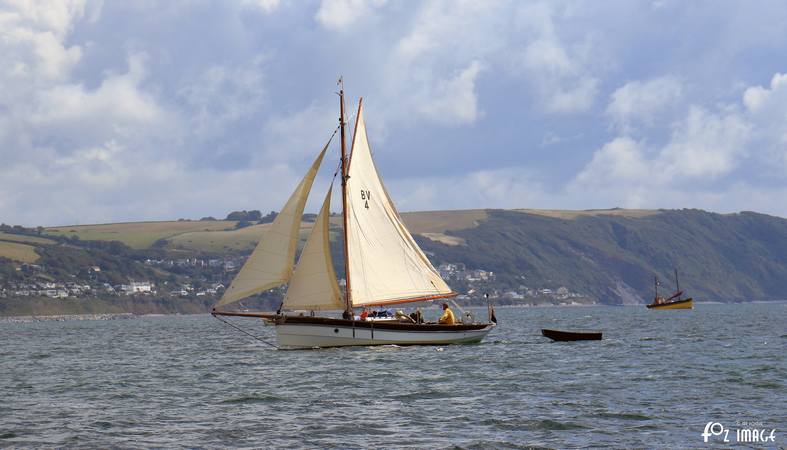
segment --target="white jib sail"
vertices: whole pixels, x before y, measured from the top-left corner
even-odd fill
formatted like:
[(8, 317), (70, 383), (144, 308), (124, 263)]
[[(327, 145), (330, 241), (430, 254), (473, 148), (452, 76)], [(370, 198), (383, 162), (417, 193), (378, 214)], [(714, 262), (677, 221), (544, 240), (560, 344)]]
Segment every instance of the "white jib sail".
[(372, 158), (361, 106), (359, 105), (347, 183), (347, 205), (348, 223), (347, 238), (349, 258), (349, 281), (351, 298), (353, 306), (389, 304), (446, 296), (453, 293), (418, 246), (404, 225), (380, 178)]
[(325, 310), (333, 310), (344, 309), (333, 264), (331, 259), (329, 226), (330, 216), (330, 202), (332, 190), (330, 188), (307, 241), (302, 251), (297, 265), (294, 270), (282, 307), (288, 309)]
[(216, 306), (220, 306), (228, 304), (286, 283), (291, 279), (300, 226), (304, 208), (315, 177), (328, 147), (327, 143), (303, 179), (268, 229), (263, 234), (258, 244)]

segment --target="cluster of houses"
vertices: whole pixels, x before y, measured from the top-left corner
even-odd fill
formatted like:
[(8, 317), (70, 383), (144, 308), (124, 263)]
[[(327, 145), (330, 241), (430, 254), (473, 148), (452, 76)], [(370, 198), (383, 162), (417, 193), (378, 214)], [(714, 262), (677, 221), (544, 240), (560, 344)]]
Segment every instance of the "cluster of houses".
[(5, 297), (26, 297), (30, 296), (37, 297), (61, 298), (74, 297), (79, 297), (87, 295), (92, 292), (93, 287), (87, 284), (83, 284), (75, 282), (64, 283), (58, 282), (35, 282), (31, 283), (8, 283), (8, 285), (0, 287), (0, 296)]
[(170, 296), (175, 297), (187, 297), (194, 296), (198, 297), (203, 296), (214, 296), (220, 294), (224, 291), (225, 287), (222, 283), (213, 283), (201, 289), (196, 289), (190, 284), (183, 284), (170, 291)]
[(207, 268), (222, 269), (227, 272), (236, 271), (242, 264), (243, 259), (238, 257), (230, 257), (222, 259), (206, 259), (192, 258), (170, 259), (146, 259), (143, 264), (150, 266), (160, 266), (169, 268), (176, 267), (192, 267)]
[(446, 281), (455, 280), (464, 280), (469, 282), (480, 281), (489, 281), (493, 280), (495, 276), (493, 272), (480, 269), (466, 269), (465, 265), (461, 263), (444, 263), (438, 266), (438, 271), (441, 277)]
[(492, 297), (514, 300), (535, 299), (547, 299), (551, 301), (573, 301), (572, 299), (585, 298), (582, 294), (570, 291), (567, 287), (562, 286), (555, 289), (549, 288), (532, 288), (521, 284), (516, 290), (505, 290), (495, 285), (495, 274), (491, 271), (480, 269), (467, 269), (463, 263), (442, 263), (437, 268), (440, 275), (445, 281), (463, 281), (467, 283), (468, 290), (457, 298), (466, 299), (483, 296), (484, 293)]
[(503, 293), (501, 296), (505, 298), (515, 299), (536, 298), (548, 298), (558, 300), (564, 300), (584, 297), (582, 294), (570, 291), (569, 289), (563, 286), (556, 288), (558, 289), (542, 288), (531, 288), (520, 284), (518, 291), (511, 290)]
[[(10, 282), (5, 285), (0, 286), (0, 297), (32, 297), (67, 298), (93, 297), (101, 295), (154, 295), (158, 293), (155, 283), (148, 281), (137, 281), (131, 280), (126, 284), (112, 285), (108, 283), (71, 282), (47, 281)], [(212, 283), (197, 290), (190, 284), (182, 284), (169, 291), (169, 295), (174, 297), (213, 296), (221, 294), (225, 288), (222, 283)], [(91, 268), (92, 271), (99, 271), (99, 268)]]
[(70, 298), (91, 296), (101, 294), (131, 295), (138, 294), (156, 294), (153, 283), (146, 281), (132, 281), (128, 284), (124, 284), (113, 286), (108, 283), (92, 284), (81, 282), (36, 281), (32, 282), (9, 283), (5, 286), (0, 287), (0, 296), (7, 297), (29, 297)]

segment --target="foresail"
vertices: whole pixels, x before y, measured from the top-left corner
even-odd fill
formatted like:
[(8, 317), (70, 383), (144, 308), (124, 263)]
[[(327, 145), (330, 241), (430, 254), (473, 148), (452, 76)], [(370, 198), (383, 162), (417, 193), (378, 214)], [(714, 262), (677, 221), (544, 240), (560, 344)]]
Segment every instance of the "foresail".
[(315, 177), (328, 147), (327, 143), (303, 179), (268, 229), (262, 235), (258, 244), (216, 306), (222, 306), (286, 283), (290, 280), (299, 234), (299, 230), (304, 208)]
[(418, 246), (403, 223), (382, 183), (372, 158), (361, 106), (359, 106), (347, 182), (348, 225), (347, 236), (349, 264), (349, 281), (351, 298), (353, 306), (388, 304), (451, 296), (452, 292)]
[(329, 189), (321, 209), (306, 243), (301, 253), (299, 260), (289, 284), (288, 290), (285, 296), (283, 307), (287, 309), (322, 310), (333, 310), (344, 309), (330, 252), (330, 237), (329, 230), (331, 189)]

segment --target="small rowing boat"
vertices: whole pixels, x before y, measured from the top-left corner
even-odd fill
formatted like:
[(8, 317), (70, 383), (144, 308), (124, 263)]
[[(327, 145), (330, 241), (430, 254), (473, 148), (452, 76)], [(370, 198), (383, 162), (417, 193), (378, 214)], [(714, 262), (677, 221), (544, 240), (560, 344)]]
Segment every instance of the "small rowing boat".
[(602, 340), (602, 331), (572, 330), (541, 329), (542, 335), (555, 341), (568, 341), (591, 340)]

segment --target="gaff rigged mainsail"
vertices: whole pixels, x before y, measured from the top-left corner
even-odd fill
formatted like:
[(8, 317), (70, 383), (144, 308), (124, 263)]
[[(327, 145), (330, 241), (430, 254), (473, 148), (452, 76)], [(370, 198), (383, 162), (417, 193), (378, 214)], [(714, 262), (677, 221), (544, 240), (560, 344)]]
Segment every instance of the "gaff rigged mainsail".
[(353, 306), (390, 304), (446, 297), (455, 295), (434, 268), (407, 230), (381, 181), (373, 160), (367, 136), (362, 108), (359, 104), (347, 182), (347, 237), (350, 295)]
[(325, 310), (335, 310), (344, 309), (344, 304), (341, 297), (333, 264), (331, 259), (329, 226), (330, 216), (330, 202), (332, 189), (329, 190), (307, 241), (302, 251), (297, 265), (290, 281), (283, 305), (284, 309)]
[(320, 153), (305, 176), (268, 229), (262, 236), (257, 246), (216, 306), (223, 306), (289, 282), (292, 275), (292, 270), (299, 234), (299, 230), (304, 208), (315, 177), (328, 147), (330, 140)]

